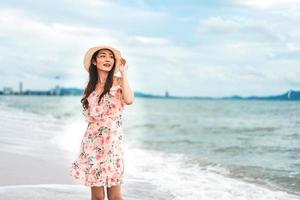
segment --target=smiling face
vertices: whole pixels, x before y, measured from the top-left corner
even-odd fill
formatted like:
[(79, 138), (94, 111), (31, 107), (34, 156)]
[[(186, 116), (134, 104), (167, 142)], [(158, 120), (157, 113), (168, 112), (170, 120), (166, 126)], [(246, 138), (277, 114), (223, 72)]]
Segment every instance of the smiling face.
[(106, 49), (101, 49), (98, 53), (96, 57), (96, 61), (93, 61), (93, 64), (96, 65), (97, 69), (104, 71), (110, 72), (113, 67), (115, 61), (114, 60), (114, 56), (112, 52), (110, 50)]

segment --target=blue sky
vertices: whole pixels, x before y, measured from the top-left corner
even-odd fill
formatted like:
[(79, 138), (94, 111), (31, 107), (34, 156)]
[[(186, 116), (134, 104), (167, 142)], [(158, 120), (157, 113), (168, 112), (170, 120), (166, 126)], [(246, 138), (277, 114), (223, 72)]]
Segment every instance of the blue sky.
[[(168, 90), (171, 95), (204, 96), (226, 96), (238, 94), (243, 96), (276, 94), (284, 92), (290, 89), (300, 90), (300, 0), (253, 0), (163, 1), (154, 0), (150, 1), (135, 0), (127, 1), (90, 0), (83, 1), (73, 0), (32, 1), (34, 0), (20, 1), (0, 1), (0, 31), (1, 43), (0, 54), (1, 64), (0, 69), (1, 77), (0, 88), (9, 86), (17, 91), (19, 82), (23, 81), (24, 89), (50, 89), (56, 84), (66, 87), (76, 87), (83, 88), (87, 81), (88, 75), (82, 65), (83, 56), (88, 48), (103, 44), (113, 46), (120, 50), (128, 62), (130, 83), (134, 90), (150, 93), (161, 94)], [(58, 81), (54, 76), (61, 76)]]

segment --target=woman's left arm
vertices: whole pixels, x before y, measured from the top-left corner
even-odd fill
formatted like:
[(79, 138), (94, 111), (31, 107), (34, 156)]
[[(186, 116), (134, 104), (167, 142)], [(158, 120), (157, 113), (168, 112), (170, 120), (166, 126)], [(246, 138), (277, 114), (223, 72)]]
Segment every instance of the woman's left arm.
[(132, 104), (134, 100), (134, 95), (132, 89), (130, 87), (128, 79), (128, 75), (127, 73), (128, 67), (126, 63), (125, 58), (120, 67), (120, 72), (122, 76), (121, 82), (122, 92), (123, 98), (125, 103), (128, 105)]

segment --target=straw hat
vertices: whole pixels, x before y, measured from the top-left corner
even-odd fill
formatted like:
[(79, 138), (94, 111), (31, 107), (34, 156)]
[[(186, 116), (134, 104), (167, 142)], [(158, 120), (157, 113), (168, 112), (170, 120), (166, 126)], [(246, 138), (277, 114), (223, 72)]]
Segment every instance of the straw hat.
[(85, 69), (88, 71), (91, 63), (91, 59), (94, 53), (99, 50), (102, 49), (107, 49), (112, 51), (114, 55), (115, 59), (115, 67), (114, 76), (120, 77), (121, 75), (119, 70), (121, 58), (122, 58), (121, 55), (120, 51), (112, 47), (103, 45), (101, 46), (93, 47), (88, 50), (85, 55), (84, 58), (83, 64)]

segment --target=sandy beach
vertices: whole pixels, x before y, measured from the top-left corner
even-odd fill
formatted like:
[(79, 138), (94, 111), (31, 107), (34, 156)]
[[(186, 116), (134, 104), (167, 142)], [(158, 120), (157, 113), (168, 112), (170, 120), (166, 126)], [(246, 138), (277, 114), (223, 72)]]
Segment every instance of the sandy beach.
[[(51, 157), (47, 157), (47, 159), (43, 159), (31, 156), (18, 154), (9, 152), (4, 152), (0, 152), (1, 173), (0, 184), (0, 192), (1, 200), (27, 199), (60, 200), (78, 199), (80, 200), (89, 199), (90, 195), (90, 188), (79, 184), (68, 175), (68, 171), (67, 160), (60, 163), (56, 161), (62, 159), (64, 152), (60, 152), (63, 154), (56, 154)], [(124, 199), (143, 199), (147, 200), (156, 199), (169, 199), (173, 196), (171, 195), (160, 191), (154, 186), (149, 183), (136, 179), (127, 177), (126, 182), (123, 186)], [(145, 192), (145, 188), (149, 189), (150, 193)]]
[(39, 184), (58, 184), (56, 183), (63, 184), (74, 184), (70, 177), (66, 176), (67, 172), (67, 168), (64, 163), (53, 162), (52, 157), (47, 157), (47, 159), (43, 159), (31, 156), (1, 151), (0, 154), (0, 170), (6, 173), (1, 173), (0, 186), (9, 185), (16, 185)]

